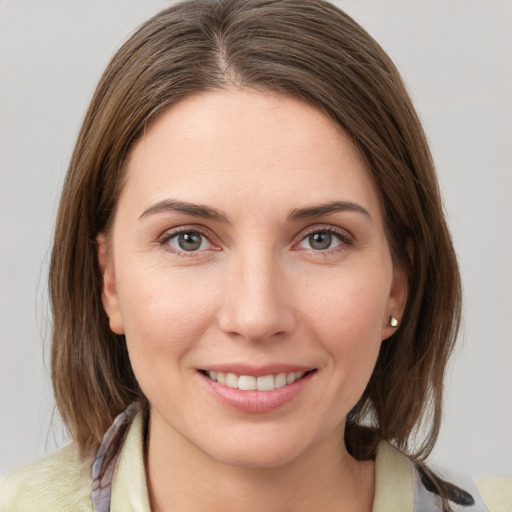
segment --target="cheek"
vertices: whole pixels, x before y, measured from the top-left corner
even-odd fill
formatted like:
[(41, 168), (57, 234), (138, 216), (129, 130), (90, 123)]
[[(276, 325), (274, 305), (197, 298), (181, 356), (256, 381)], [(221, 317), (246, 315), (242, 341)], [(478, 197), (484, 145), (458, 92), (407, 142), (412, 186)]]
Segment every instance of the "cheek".
[(343, 389), (342, 395), (350, 408), (355, 404), (363, 392), (370, 378), (379, 353), (382, 337), (382, 328), (386, 313), (390, 281), (384, 273), (367, 272), (358, 274), (332, 276), (322, 287), (320, 282), (316, 288), (304, 298), (301, 308), (305, 315), (304, 322), (311, 330), (310, 334), (328, 355), (328, 363), (332, 369), (334, 382)]
[(162, 268), (139, 265), (134, 263), (121, 278), (118, 290), (121, 313), (123, 318), (128, 349), (135, 373), (146, 372), (150, 373), (164, 365), (178, 365), (180, 361), (195, 345), (210, 324), (215, 300), (211, 293), (211, 285), (203, 279), (190, 280), (188, 275)]
[[(376, 340), (380, 343), (383, 320), (386, 315), (391, 279), (391, 272), (387, 273), (364, 269), (358, 272), (334, 272), (322, 279), (310, 280), (301, 287), (309, 292), (302, 294), (300, 309), (308, 314), (308, 323), (313, 324), (324, 332), (329, 339), (350, 339), (359, 340), (363, 344), (367, 341)], [(312, 281), (316, 286), (311, 286)]]

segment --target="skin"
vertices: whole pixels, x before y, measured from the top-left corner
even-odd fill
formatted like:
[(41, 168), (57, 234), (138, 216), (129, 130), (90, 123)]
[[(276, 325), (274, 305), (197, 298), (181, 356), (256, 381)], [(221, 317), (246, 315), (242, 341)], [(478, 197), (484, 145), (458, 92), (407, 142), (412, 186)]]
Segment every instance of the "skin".
[[(197, 94), (173, 106), (153, 121), (129, 154), (124, 182), (110, 234), (99, 238), (99, 259), (103, 274), (103, 300), (113, 332), (125, 334), (133, 370), (151, 405), (147, 459), (147, 474), (152, 510), (237, 510), (251, 511), (372, 510), (374, 483), (374, 462), (356, 462), (345, 450), (343, 435), (346, 415), (361, 396), (374, 368), (381, 342), (395, 331), (389, 324), (390, 314), (400, 319), (406, 295), (405, 278), (393, 264), (384, 228), (381, 207), (369, 170), (348, 137), (320, 111), (296, 99), (250, 90), (228, 90)], [(251, 367), (280, 364), (299, 365), (314, 370), (298, 395), (273, 411), (255, 414), (227, 406), (212, 394), (199, 370), (219, 365), (247, 364)], [(157, 206), (170, 199), (208, 207), (223, 217), (211, 218)], [(352, 208), (293, 218), (293, 212), (335, 202), (351, 203)], [(197, 250), (183, 251), (176, 230), (184, 230), (202, 243)], [(332, 238), (326, 248), (313, 240), (313, 235)]]

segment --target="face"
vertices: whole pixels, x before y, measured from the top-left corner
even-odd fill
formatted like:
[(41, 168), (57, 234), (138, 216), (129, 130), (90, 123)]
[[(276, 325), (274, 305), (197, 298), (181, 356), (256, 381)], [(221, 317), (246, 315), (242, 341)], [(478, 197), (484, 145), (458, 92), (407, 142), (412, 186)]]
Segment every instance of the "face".
[(195, 95), (174, 106), (157, 118), (134, 146), (127, 163), (126, 176), (109, 237), (99, 239), (99, 257), (104, 279), (103, 300), (113, 332), (125, 335), (133, 370), (151, 405), (151, 429), (159, 430), (159, 439), (171, 438), (225, 464), (261, 467), (281, 465), (325, 447), (341, 444), (346, 415), (362, 395), (374, 367), (382, 340), (394, 333), (388, 317), (400, 317), (405, 298), (404, 278), (393, 265), (385, 233), (379, 200), (367, 167), (347, 136), (321, 112), (298, 100), (255, 91), (220, 91)]

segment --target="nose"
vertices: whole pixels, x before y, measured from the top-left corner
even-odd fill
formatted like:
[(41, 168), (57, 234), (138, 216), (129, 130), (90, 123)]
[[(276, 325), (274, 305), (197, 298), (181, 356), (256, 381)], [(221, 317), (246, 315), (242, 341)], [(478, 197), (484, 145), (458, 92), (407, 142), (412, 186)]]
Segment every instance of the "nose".
[(255, 251), (248, 251), (243, 255), (233, 259), (225, 276), (223, 297), (218, 319), (221, 330), (231, 336), (250, 341), (261, 341), (285, 337), (293, 331), (296, 321), (292, 305), (293, 298), (287, 285), (288, 280), (284, 269), (276, 261), (274, 257), (268, 254), (262, 255)]

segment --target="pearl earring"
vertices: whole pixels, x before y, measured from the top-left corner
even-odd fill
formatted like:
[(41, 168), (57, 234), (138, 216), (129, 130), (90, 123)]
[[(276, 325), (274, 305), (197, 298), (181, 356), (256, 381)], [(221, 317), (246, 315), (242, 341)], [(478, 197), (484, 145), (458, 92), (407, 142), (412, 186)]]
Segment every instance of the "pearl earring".
[(389, 321), (389, 325), (394, 328), (396, 328), (398, 325), (398, 319), (396, 317), (392, 316), (390, 316)]

